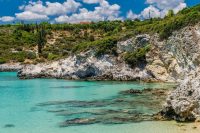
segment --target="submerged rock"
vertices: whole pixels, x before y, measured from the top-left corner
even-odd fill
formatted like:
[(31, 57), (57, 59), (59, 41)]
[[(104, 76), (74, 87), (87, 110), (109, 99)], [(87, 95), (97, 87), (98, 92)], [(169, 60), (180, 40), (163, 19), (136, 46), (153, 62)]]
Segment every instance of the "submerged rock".
[(129, 90), (128, 90), (120, 92), (122, 94), (142, 94), (142, 90), (139, 90), (131, 89)]
[(8, 128), (12, 128), (16, 126), (13, 124), (7, 124), (3, 127)]
[(52, 87), (50, 88), (61, 89), (74, 89), (86, 87), (87, 86), (59, 86), (57, 87)]
[(169, 89), (159, 88), (155, 89), (149, 88), (141, 90), (132, 89), (124, 91), (122, 91), (118, 94), (129, 95), (139, 94), (138, 95), (142, 94), (146, 94), (147, 96), (147, 94), (151, 95), (152, 93), (152, 96), (167, 96), (168, 92), (169, 94)]
[[(170, 89), (153, 89), (149, 88), (142, 90), (133, 90), (133, 89), (126, 91), (119, 92), (119, 94), (109, 99), (98, 100), (88, 101), (55, 101), (43, 103), (38, 104), (37, 108), (44, 108), (48, 113), (53, 113), (57, 116), (67, 118), (67, 120), (59, 124), (60, 127), (76, 126), (100, 123), (101, 124), (122, 124), (138, 122), (145, 121), (157, 120), (161, 120), (161, 118), (157, 117), (153, 114), (160, 110), (163, 103)], [(149, 112), (149, 114), (146, 113)]]
[(93, 124), (97, 122), (95, 118), (76, 118), (74, 119), (64, 121), (66, 122), (60, 123), (60, 125), (58, 126), (63, 127), (73, 126), (80, 125), (84, 125)]

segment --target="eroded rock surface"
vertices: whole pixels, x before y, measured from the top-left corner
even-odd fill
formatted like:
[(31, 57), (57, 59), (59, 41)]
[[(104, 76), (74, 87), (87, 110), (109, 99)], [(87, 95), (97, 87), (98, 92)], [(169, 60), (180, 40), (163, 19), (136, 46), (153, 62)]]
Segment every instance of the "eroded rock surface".
[(23, 65), (22, 65), (19, 63), (10, 63), (8, 64), (4, 64), (0, 65), (0, 72), (3, 72), (8, 71), (6, 72), (13, 71), (20, 71), (18, 70), (22, 69)]
[[(180, 42), (184, 42), (185, 46), (184, 44), (181, 48), (181, 43), (178, 44), (179, 48), (178, 50), (174, 48), (174, 52), (176, 52), (177, 60), (178, 58), (177, 62), (179, 62), (179, 67), (185, 68), (184, 70), (185, 74), (181, 71), (179, 75), (184, 75), (184, 80), (181, 80), (180, 83), (179, 87), (171, 93), (167, 99), (167, 101), (163, 108), (161, 112), (162, 115), (168, 118), (173, 119), (180, 121), (191, 121), (198, 120), (200, 115), (200, 74), (199, 63), (200, 57), (199, 59), (200, 51), (200, 26), (195, 26), (197, 27), (190, 28), (190, 30), (185, 29), (184, 36), (185, 36), (182, 41), (181, 39)], [(178, 77), (179, 76), (175, 73), (176, 77)]]

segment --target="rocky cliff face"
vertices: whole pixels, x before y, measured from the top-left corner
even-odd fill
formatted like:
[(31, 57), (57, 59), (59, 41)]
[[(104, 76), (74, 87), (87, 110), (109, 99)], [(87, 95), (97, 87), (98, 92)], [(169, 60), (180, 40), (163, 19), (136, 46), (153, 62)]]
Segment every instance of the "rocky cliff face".
[[(171, 47), (173, 54), (176, 59), (176, 67), (181, 70), (180, 73), (174, 72), (175, 68), (172, 72), (172, 77), (180, 79), (180, 84), (177, 89), (172, 92), (167, 99), (167, 101), (162, 110), (160, 113), (166, 117), (180, 121), (193, 121), (199, 119), (200, 113), (200, 73), (199, 69), (200, 61), (200, 25), (196, 25), (195, 27), (188, 27), (182, 30), (181, 34), (177, 34), (178, 32), (174, 33), (177, 35), (171, 37)], [(179, 36), (180, 39), (176, 41), (176, 40)]]
[(118, 58), (112, 56), (106, 55), (100, 58), (96, 58), (95, 56), (91, 56), (90, 52), (82, 54), (81, 54), (77, 56), (72, 56), (66, 59), (61, 60), (54, 62), (35, 65), (30, 65), (24, 66), (22, 70), (18, 73), (18, 76), (22, 78), (39, 78), (43, 77), (72, 79), (76, 80), (77, 79), (81, 79), (100, 80), (137, 80), (135, 79), (141, 80), (145, 80), (150, 78), (150, 76), (145, 69), (141, 68), (138, 68), (132, 69)]
[(94, 51), (90, 51), (76, 55), (68, 57), (68, 58), (53, 62), (34, 65), (25, 65), (21, 71), (19, 71), (18, 76), (21, 78), (37, 78), (46, 77), (55, 78), (76, 79), (80, 79), (101, 80), (126, 80), (124, 81), (133, 80), (144, 80), (142, 81), (151, 80), (156, 80), (145, 68), (146, 64), (142, 64), (139, 66), (135, 68), (131, 68), (128, 64), (125, 63), (123, 59), (123, 53), (130, 51), (134, 51), (136, 49), (140, 47), (143, 47), (149, 44), (150, 38), (148, 35), (141, 35), (134, 38), (132, 38), (126, 41), (120, 42), (117, 45), (117, 51), (120, 56), (105, 55), (97, 58), (93, 52)]
[[(135, 37), (122, 42), (118, 42), (117, 46), (118, 58), (110, 55), (105, 55), (99, 58), (95, 57), (93, 52), (91, 51), (74, 56), (71, 56), (66, 59), (61, 60), (53, 62), (34, 65), (27, 65), (23, 67), (18, 76), (21, 78), (30, 78), (51, 77), (55, 78), (78, 79), (92, 79), (99, 80), (103, 79), (112, 80), (134, 80), (138, 79), (141, 80), (171, 82), (176, 82), (184, 79), (185, 75), (189, 72), (193, 70), (198, 66), (200, 62), (198, 53), (200, 49), (199, 45), (200, 39), (200, 28), (199, 24), (193, 27), (187, 27), (179, 31), (174, 32), (172, 36), (168, 40), (160, 41), (157, 35), (150, 36), (145, 34), (143, 35), (139, 35)], [(146, 45), (151, 44), (151, 49), (146, 56), (147, 64), (141, 64), (134, 68), (132, 68), (124, 62), (122, 57), (125, 52), (133, 51), (138, 48), (146, 46)]]

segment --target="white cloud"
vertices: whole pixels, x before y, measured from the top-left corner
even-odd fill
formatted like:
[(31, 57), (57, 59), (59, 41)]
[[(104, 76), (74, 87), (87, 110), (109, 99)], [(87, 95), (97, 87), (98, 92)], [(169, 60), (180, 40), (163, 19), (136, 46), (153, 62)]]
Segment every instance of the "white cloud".
[[(111, 4), (106, 0), (66, 0), (62, 3), (58, 2), (53, 2), (45, 1), (47, 2), (42, 2), (42, 0), (38, 0), (37, 2), (30, 0), (29, 3), (26, 4), (18, 7), (21, 11), (22, 12), (14, 14), (16, 15), (15, 19), (14, 17), (7, 16), (0, 18), (0, 22), (1, 21), (7, 22), (15, 20), (34, 21), (45, 21), (50, 19), (51, 17), (51, 21), (54, 21), (60, 23), (66, 23), (64, 22), (71, 23), (86, 22), (93, 21), (116, 20), (123, 19), (120, 15), (120, 6), (117, 4)], [(150, 5), (138, 14), (136, 14), (131, 10), (130, 9), (126, 16), (129, 19), (134, 19), (138, 18), (143, 19), (163, 17), (167, 14), (168, 10), (173, 9), (175, 13), (176, 13), (181, 10), (187, 6), (185, 2), (185, 0), (146, 0), (146, 4)], [(83, 7), (80, 6), (82, 2), (86, 4), (95, 4), (96, 7), (92, 10), (87, 9)]]
[(10, 16), (2, 16), (4, 17), (0, 17), (0, 21), (5, 22), (11, 22), (15, 20), (15, 18)]
[(56, 22), (61, 23), (71, 23), (86, 22), (97, 21), (112, 20), (123, 19), (119, 17), (120, 11), (120, 6), (116, 4), (110, 5), (106, 0), (102, 0), (99, 4), (99, 6), (95, 7), (96, 8), (92, 11), (87, 10), (89, 9), (83, 8), (79, 9), (79, 13), (72, 14), (71, 16), (63, 15), (60, 16), (55, 19)]
[(142, 11), (140, 15), (141, 15), (141, 17), (145, 19), (152, 18), (156, 18), (161, 17), (161, 13), (160, 10), (155, 7), (151, 5), (150, 6), (146, 8)]
[(184, 0), (146, 0), (146, 3), (151, 4), (152, 6), (152, 4), (156, 6), (158, 8), (162, 10), (164, 10), (169, 9), (167, 10), (172, 9), (173, 9), (180, 5), (180, 4), (185, 3)]
[(187, 7), (187, 4), (185, 3), (180, 3), (178, 6), (173, 9), (175, 13), (177, 13), (181, 10)]
[(19, 7), (21, 10), (28, 11), (34, 13), (45, 15), (50, 15), (48, 16), (55, 15), (62, 15), (68, 13), (72, 13), (76, 11), (77, 11), (77, 10), (81, 5), (80, 3), (73, 0), (67, 0), (63, 3), (56, 2), (52, 3), (47, 1), (45, 4), (41, 1), (35, 2), (29, 2), (29, 4), (28, 5), (24, 5)]
[[(146, 0), (146, 3), (150, 5), (142, 11), (138, 16), (140, 16), (141, 19), (148, 19), (149, 17), (151, 18), (155, 18), (159, 17), (163, 18), (168, 12), (169, 10), (173, 10), (175, 14), (176, 13), (179, 13), (177, 12), (183, 9), (188, 6), (187, 5), (185, 2), (185, 0)], [(130, 13), (129, 17), (131, 15)], [(128, 15), (127, 16), (128, 18)]]
[(18, 13), (15, 14), (17, 19), (19, 20), (32, 21), (44, 21), (49, 20), (49, 17), (46, 15), (39, 14), (28, 11), (24, 11), (26, 12)]
[(127, 18), (133, 20), (138, 18), (140, 17), (136, 14), (132, 12), (134, 11), (130, 10), (129, 11), (127, 14)]
[(70, 13), (76, 12), (81, 5), (80, 3), (75, 1), (76, 0), (66, 0), (65, 2), (61, 3), (57, 2), (53, 2), (53, 3), (48, 1), (44, 3), (43, 2), (39, 0), (40, 1), (34, 2), (31, 1), (27, 4), (29, 5), (23, 5), (18, 8), (23, 11), (23, 12), (15, 14), (17, 19), (21, 20), (30, 21), (42, 21), (49, 20), (49, 16), (62, 15), (64, 15)]
[(83, 0), (84, 3), (91, 4), (100, 3), (104, 0)]

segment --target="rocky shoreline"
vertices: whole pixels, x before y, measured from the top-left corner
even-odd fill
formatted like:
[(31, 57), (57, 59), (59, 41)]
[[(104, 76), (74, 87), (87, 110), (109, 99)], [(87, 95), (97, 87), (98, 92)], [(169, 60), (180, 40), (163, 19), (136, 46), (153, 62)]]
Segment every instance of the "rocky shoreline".
[(8, 63), (6, 64), (1, 64), (0, 67), (0, 72), (17, 72), (24, 67), (23, 66), (23, 65), (19, 63)]

